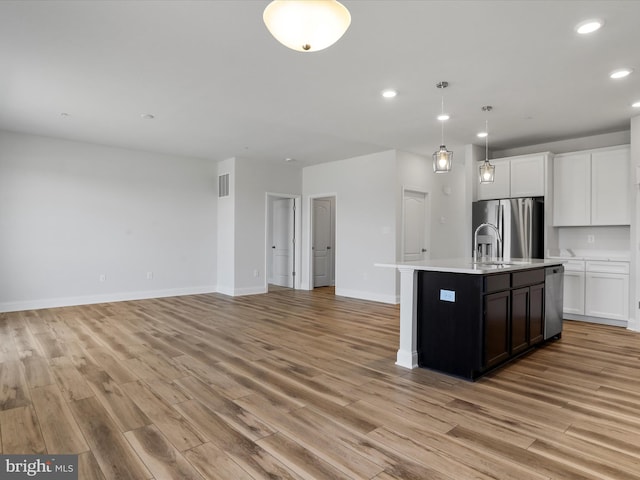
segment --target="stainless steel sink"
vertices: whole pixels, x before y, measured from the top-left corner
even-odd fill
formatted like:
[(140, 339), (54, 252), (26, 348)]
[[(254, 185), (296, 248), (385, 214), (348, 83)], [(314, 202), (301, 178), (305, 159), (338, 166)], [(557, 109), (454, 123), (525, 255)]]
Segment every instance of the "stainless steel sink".
[(529, 262), (506, 261), (495, 260), (493, 261), (485, 261), (473, 262), (472, 265), (480, 267), (485, 266), (499, 267), (503, 267), (521, 265), (527, 265)]

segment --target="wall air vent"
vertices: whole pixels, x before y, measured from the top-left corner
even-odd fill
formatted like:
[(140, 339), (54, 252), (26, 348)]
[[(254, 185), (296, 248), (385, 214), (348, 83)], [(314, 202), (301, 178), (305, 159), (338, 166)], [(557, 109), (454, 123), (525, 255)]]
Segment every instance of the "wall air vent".
[(225, 174), (219, 175), (218, 180), (218, 196), (219, 198), (224, 197), (228, 197), (230, 193), (229, 190), (229, 173)]

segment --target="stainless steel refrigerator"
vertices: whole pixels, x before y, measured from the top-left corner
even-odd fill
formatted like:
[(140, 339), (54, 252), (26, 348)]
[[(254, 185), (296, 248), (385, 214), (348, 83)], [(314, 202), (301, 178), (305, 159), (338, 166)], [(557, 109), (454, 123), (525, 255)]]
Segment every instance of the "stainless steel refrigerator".
[[(521, 258), (544, 258), (544, 197), (534, 197), (532, 198), (522, 198), (480, 201), (473, 203), (472, 214), (472, 254), (475, 247), (473, 234), (481, 223), (492, 223), (499, 231), (502, 238), (503, 254), (504, 259)], [(492, 256), (500, 256), (494, 231), (486, 227), (478, 232), (479, 258), (483, 255)]]

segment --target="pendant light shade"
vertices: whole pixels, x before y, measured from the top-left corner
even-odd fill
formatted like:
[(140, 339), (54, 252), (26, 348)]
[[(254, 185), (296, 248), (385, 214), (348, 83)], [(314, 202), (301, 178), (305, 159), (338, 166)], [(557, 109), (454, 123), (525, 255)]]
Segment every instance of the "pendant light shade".
[(450, 172), (451, 168), (453, 156), (453, 152), (448, 150), (445, 145), (441, 145), (439, 150), (433, 154), (433, 167), (435, 173), (441, 173)]
[[(488, 140), (489, 136), (488, 125), (488, 120), (486, 120), (485, 153), (485, 160), (483, 164), (479, 168), (479, 180), (481, 184), (493, 183), (495, 178), (495, 166), (490, 164), (488, 157)], [(486, 112), (490, 112), (493, 108), (490, 106), (485, 106), (481, 109)]]
[(495, 166), (489, 163), (487, 159), (479, 168), (480, 183), (485, 184), (489, 183), (493, 183), (495, 178)]
[(270, 33), (281, 43), (291, 49), (302, 52), (310, 52), (322, 50), (332, 45), (341, 38), (350, 25), (351, 17), (347, 8), (337, 1), (333, 0), (275, 0), (268, 4), (263, 13), (263, 20)]
[[(453, 152), (447, 149), (444, 143), (444, 122), (449, 119), (449, 116), (444, 113), (444, 96), (442, 96), (441, 113), (438, 117), (438, 119), (441, 123), (441, 144), (438, 150), (433, 155), (433, 169), (435, 173), (445, 173), (450, 171), (451, 169), (453, 157)], [(437, 88), (442, 89), (447, 88), (448, 82), (444, 81), (437, 84)]]

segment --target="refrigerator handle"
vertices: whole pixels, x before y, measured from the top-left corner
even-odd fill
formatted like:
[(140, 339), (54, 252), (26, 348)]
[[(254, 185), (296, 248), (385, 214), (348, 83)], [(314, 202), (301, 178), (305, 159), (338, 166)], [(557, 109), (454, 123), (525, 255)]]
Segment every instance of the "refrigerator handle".
[[(504, 245), (505, 237), (503, 229), (504, 223), (503, 219), (504, 215), (504, 206), (502, 202), (500, 202), (498, 207), (498, 213), (497, 217), (498, 223), (497, 228), (500, 233), (502, 250), (501, 252), (496, 251), (496, 257), (504, 258)], [(496, 244), (496, 249), (498, 246)], [(497, 243), (497, 238), (496, 241)]]
[(526, 202), (525, 204), (526, 208), (525, 212), (526, 244), (527, 252), (526, 250), (527, 259), (532, 257), (533, 230), (532, 209), (532, 202)]

